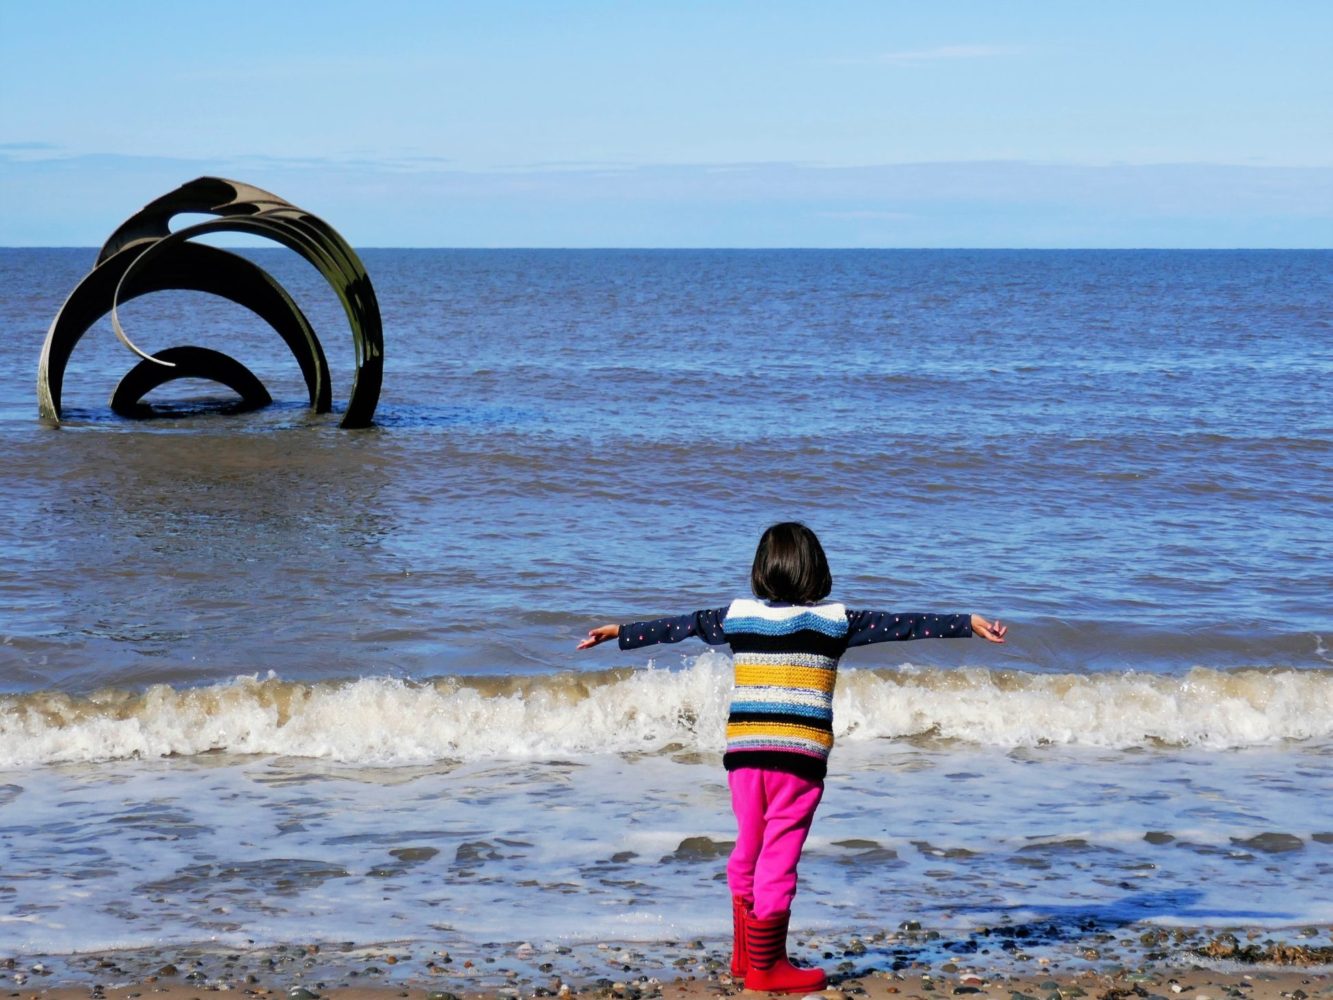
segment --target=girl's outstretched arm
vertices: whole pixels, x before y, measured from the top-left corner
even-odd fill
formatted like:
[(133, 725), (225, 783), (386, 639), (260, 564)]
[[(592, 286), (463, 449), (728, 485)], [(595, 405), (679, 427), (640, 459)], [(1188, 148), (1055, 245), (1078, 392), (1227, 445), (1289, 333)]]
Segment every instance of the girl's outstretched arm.
[(587, 636), (575, 649), (580, 650), (587, 649), (609, 640), (616, 639), (619, 633), (619, 624), (608, 624), (593, 628), (588, 631)]
[(685, 615), (619, 625), (609, 624), (590, 629), (586, 637), (576, 648), (580, 650), (590, 648), (608, 640), (618, 639), (621, 650), (628, 650), (661, 643), (675, 643), (694, 636), (711, 645), (720, 645), (727, 642), (722, 624), (727, 608), (702, 610)]
[(1007, 628), (998, 621), (990, 622), (980, 615), (963, 613), (953, 614), (894, 613), (889, 612), (847, 610), (849, 627), (848, 646), (856, 646), (879, 642), (923, 639), (928, 638), (959, 638), (976, 636), (1002, 644)]

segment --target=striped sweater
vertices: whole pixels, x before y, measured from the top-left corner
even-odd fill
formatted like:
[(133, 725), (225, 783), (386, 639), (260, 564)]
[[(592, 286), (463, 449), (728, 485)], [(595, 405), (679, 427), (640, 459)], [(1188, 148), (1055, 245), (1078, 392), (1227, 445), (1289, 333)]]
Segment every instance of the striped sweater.
[(833, 744), (832, 699), (839, 657), (847, 645), (848, 625), (845, 608), (840, 604), (777, 607), (747, 598), (733, 602), (722, 623), (733, 653), (735, 677), (728, 720), (725, 765), (728, 770), (738, 766), (772, 767), (785, 770), (824, 770)]
[(824, 777), (833, 740), (832, 698), (839, 659), (847, 647), (881, 641), (971, 636), (970, 615), (929, 615), (847, 610), (841, 603), (793, 606), (740, 598), (726, 608), (620, 626), (619, 648), (630, 649), (697, 636), (712, 645), (730, 645), (736, 670), (728, 721), (724, 766), (728, 769), (755, 766), (794, 773), (818, 780)]

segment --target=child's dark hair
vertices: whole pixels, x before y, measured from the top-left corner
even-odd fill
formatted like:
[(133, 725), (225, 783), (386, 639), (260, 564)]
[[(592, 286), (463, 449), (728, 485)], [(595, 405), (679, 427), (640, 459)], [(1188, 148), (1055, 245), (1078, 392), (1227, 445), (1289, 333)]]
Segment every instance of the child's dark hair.
[(751, 573), (751, 586), (756, 598), (796, 604), (814, 603), (828, 596), (832, 588), (832, 577), (825, 554), (817, 537), (809, 528), (798, 522), (782, 522), (769, 526), (761, 537), (755, 555)]

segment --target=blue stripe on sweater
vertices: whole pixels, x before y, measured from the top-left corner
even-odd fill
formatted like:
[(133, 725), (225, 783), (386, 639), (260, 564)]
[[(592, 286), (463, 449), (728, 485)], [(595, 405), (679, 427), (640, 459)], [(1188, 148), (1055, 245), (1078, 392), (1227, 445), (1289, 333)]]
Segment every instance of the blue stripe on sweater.
[(808, 612), (787, 619), (777, 620), (755, 617), (726, 617), (724, 628), (729, 633), (746, 632), (770, 636), (791, 634), (803, 630), (816, 631), (829, 637), (838, 638), (848, 635), (848, 624), (846, 619), (834, 620)]
[(804, 705), (792, 702), (757, 702), (733, 701), (730, 706), (730, 713), (747, 713), (777, 715), (798, 715), (826, 720), (831, 720), (831, 713), (828, 707)]

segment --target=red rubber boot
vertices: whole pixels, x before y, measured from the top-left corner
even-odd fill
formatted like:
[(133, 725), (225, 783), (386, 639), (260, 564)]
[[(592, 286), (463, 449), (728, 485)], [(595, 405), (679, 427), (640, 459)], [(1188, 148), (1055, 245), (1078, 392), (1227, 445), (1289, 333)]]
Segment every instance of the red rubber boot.
[(745, 974), (744, 985), (747, 990), (782, 993), (803, 993), (821, 990), (827, 985), (826, 973), (819, 969), (803, 969), (792, 966), (786, 954), (786, 941), (791, 911), (785, 911), (773, 917), (760, 919), (751, 912), (746, 915), (746, 939), (750, 970)]
[(749, 970), (749, 962), (746, 935), (747, 919), (751, 902), (736, 894), (732, 897), (733, 911), (733, 951), (730, 968), (733, 979), (741, 979)]

